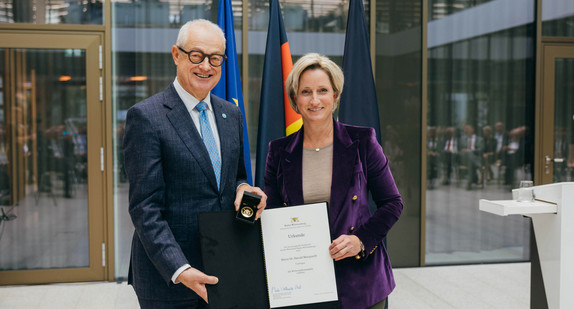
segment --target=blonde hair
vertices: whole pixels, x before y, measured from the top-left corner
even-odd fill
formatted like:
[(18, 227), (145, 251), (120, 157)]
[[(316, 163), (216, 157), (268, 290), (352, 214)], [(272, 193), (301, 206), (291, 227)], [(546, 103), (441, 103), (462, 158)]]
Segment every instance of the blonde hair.
[(336, 96), (334, 104), (334, 111), (338, 106), (344, 82), (344, 76), (340, 67), (327, 57), (316, 53), (308, 53), (299, 59), (294, 65), (286, 80), (286, 84), (285, 86), (291, 107), (298, 113), (299, 112), (295, 102), (295, 98), (299, 89), (299, 83), (301, 75), (308, 70), (321, 69), (328, 75), (334, 92)]
[(212, 30), (216, 32), (222, 41), (223, 46), (225, 51), (226, 44), (226, 40), (225, 35), (222, 29), (216, 24), (208, 20), (204, 19), (195, 19), (186, 23), (180, 28), (176, 42), (176, 46), (183, 48), (185, 48), (185, 45), (189, 36), (188, 33), (191, 28), (200, 27), (204, 27)]

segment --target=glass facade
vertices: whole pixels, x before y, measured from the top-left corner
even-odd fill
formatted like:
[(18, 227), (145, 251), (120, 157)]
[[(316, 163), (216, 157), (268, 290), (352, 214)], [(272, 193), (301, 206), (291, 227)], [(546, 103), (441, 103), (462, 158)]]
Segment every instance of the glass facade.
[(574, 37), (574, 1), (568, 0), (544, 0), (542, 3), (542, 36), (565, 37)]
[[(171, 45), (175, 43), (176, 32), (172, 40), (159, 36), (156, 42), (166, 47), (164, 52), (147, 51), (143, 49), (137, 52), (135, 47), (118, 51), (117, 47), (122, 45), (117, 42), (113, 44), (114, 80), (113, 87), (113, 127), (114, 137), (113, 141), (114, 157), (114, 206), (116, 239), (115, 244), (116, 277), (127, 277), (133, 227), (128, 212), (128, 184), (123, 167), (123, 155), (122, 148), (123, 134), (127, 110), (136, 103), (166, 88), (175, 76), (175, 68), (170, 51)], [(143, 29), (140, 35), (144, 38), (148, 29)], [(120, 33), (124, 34), (121, 29), (115, 29)]]
[(554, 105), (555, 109), (554, 122), (554, 157), (553, 168), (554, 182), (569, 182), (574, 181), (574, 103), (574, 65), (574, 55), (570, 58), (560, 58), (555, 60), (555, 86)]
[[(375, 39), (375, 79), (378, 95), (383, 148), (391, 163), (391, 168), (405, 203), (404, 214), (390, 234), (388, 244), (393, 266), (419, 266), (421, 253), (428, 265), (512, 261), (523, 261), (529, 258), (529, 220), (521, 217), (501, 217), (479, 212), (477, 199), (511, 199), (510, 191), (520, 180), (533, 178), (533, 146), (535, 70), (535, 1), (507, 0), (428, 0), (427, 42), (422, 42), (422, 0), (376, 0)], [(115, 277), (120, 278), (127, 276), (131, 239), (133, 228), (128, 213), (128, 186), (123, 169), (122, 147), (123, 129), (127, 109), (136, 103), (166, 88), (173, 81), (176, 71), (170, 54), (180, 26), (189, 19), (202, 18), (216, 21), (218, 1), (173, 0), (136, 2), (115, 0), (111, 3), (114, 141)], [(280, 1), (293, 61), (308, 52), (320, 52), (342, 65), (348, 2), (329, 0), (305, 2)], [(247, 3), (233, 2), (235, 32), (240, 70), (248, 75), (242, 83), (248, 94), (245, 99), (252, 164), (254, 169), (258, 125), (259, 101), (269, 14), (269, 0), (254, 0)], [(427, 128), (420, 127), (423, 113), (422, 44), (427, 44)], [(427, 165), (425, 170), (421, 161), (422, 144), (426, 144)], [(426, 194), (426, 213), (420, 212), (423, 189)], [(370, 16), (370, 3), (364, 2), (367, 20)], [(248, 30), (247, 43), (243, 44), (242, 29)], [(426, 178), (426, 188), (420, 187), (421, 175)], [(248, 53), (246, 64), (242, 63), (244, 51)], [(421, 241), (426, 241), (425, 251), (421, 252)], [(425, 231), (419, 228), (425, 219)], [(426, 129), (426, 142), (421, 138)]]
[[(126, 114), (131, 106), (144, 99), (167, 88), (175, 77), (176, 68), (171, 55), (171, 48), (177, 37), (180, 15), (187, 16), (188, 8), (179, 1), (180, 5), (170, 9), (170, 2), (149, 3), (145, 2), (118, 2), (112, 2), (112, 61), (113, 73), (112, 96), (113, 111), (114, 187), (115, 247), (115, 278), (127, 278), (133, 228), (128, 211), (128, 184), (123, 167), (123, 158), (122, 145)], [(157, 8), (153, 13), (149, 15), (151, 7)]]
[(414, 266), (420, 263), (420, 227), (421, 211), (420, 207), (421, 193), (420, 183), (421, 167), (421, 128), (420, 124), (422, 95), (422, 0), (377, 0), (375, 78), (379, 108), (383, 149), (390, 162), (391, 170), (398, 188), (403, 198), (404, 208), (400, 219), (390, 232), (387, 242), (393, 266)]
[(483, 198), (495, 200), (511, 199), (511, 189), (517, 187), (519, 180), (532, 180), (534, 149), (533, 141), (535, 90), (535, 1), (474, 1), (470, 6), (464, 1), (430, 1), (429, 6), (430, 17), (428, 27), (428, 83), (426, 199), (426, 265), (529, 260), (529, 219), (521, 217), (500, 217), (478, 211), (478, 199)]
[(88, 267), (89, 261), (87, 146), (86, 51), (79, 49), (55, 50), (49, 49), (7, 49), (0, 49), (0, 214), (0, 271)]
[(103, 24), (103, 0), (0, 0), (0, 23), (20, 23), (43, 24), (90, 24), (99, 25)]

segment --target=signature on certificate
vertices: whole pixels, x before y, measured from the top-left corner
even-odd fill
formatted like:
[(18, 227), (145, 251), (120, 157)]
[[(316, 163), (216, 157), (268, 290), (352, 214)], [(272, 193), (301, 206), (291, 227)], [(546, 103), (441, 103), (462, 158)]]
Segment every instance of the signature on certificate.
[(297, 285), (289, 286), (283, 286), (277, 287), (273, 286), (272, 289), (272, 293), (276, 293), (287, 292), (296, 290), (300, 290), (302, 289), (300, 284), (295, 284)]

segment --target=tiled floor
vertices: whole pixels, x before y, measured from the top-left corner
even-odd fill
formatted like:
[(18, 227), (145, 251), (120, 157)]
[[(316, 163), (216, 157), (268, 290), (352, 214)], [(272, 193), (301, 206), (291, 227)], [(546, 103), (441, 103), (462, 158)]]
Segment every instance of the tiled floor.
[(460, 309), (525, 309), (530, 308), (530, 263), (514, 263), (512, 264), (500, 264), (414, 268), (403, 268), (395, 271), (395, 279), (397, 283), (397, 287), (388, 300), (391, 309), (447, 309), (451, 308)]
[[(499, 264), (460, 266), (451, 266), (395, 269), (396, 288), (389, 298), (389, 309), (450, 309), (487, 309), (529, 309), (530, 281), (530, 263), (513, 263), (511, 264)], [(63, 308), (120, 308), (125, 309), (138, 308), (137, 300), (132, 288), (124, 283), (97, 282), (97, 283), (62, 284), (0, 287), (0, 309), (23, 309), (36, 308), (40, 309)]]

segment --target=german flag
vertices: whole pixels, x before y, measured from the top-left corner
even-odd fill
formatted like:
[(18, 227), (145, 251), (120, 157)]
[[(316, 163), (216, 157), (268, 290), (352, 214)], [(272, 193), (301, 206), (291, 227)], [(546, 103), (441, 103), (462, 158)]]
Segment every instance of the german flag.
[(268, 149), (268, 143), (272, 140), (285, 136), (297, 131), (301, 128), (302, 124), (301, 116), (293, 111), (289, 103), (287, 94), (285, 90), (285, 81), (292, 68), (293, 64), (279, 4), (278, 0), (270, 0), (270, 14), (263, 71), (259, 115), (258, 139), (257, 140), (256, 173), (255, 182), (257, 186), (263, 188), (264, 184), (264, 178), (265, 166)]

